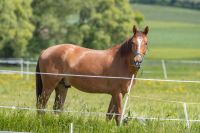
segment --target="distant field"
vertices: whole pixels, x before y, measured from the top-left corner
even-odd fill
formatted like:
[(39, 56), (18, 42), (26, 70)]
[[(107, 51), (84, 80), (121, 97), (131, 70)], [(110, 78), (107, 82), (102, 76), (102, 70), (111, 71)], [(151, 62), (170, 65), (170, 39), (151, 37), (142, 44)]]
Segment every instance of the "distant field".
[(133, 8), (134, 10), (138, 10), (144, 13), (146, 20), (163, 21), (170, 22), (174, 21), (175, 22), (189, 23), (198, 24), (200, 23), (200, 11), (196, 10), (187, 9), (183, 8), (171, 7), (164, 6), (150, 5), (137, 4), (133, 4)]
[(149, 41), (150, 53), (148, 57), (148, 58), (155, 59), (162, 59), (160, 58), (167, 59), (200, 59), (200, 12), (196, 10), (192, 10), (172, 7), (145, 5), (137, 4), (133, 4), (133, 9), (141, 11), (144, 15), (145, 16), (145, 20), (141, 27), (144, 27), (145, 25), (149, 25), (150, 29), (149, 36)]

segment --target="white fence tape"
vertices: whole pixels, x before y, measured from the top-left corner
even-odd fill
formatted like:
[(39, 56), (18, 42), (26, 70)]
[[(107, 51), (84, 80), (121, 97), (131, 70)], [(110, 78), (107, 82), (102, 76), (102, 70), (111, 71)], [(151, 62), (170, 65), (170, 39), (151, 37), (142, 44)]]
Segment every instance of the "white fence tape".
[[(35, 72), (28, 72), (22, 71), (24, 72), (19, 71), (5, 70), (0, 70), (0, 73), (7, 74), (7, 73), (9, 74), (13, 73), (11, 74), (22, 74), (20, 73), (33, 75), (37, 74), (46, 75), (61, 76), (76, 77), (91, 78), (98, 78), (113, 79), (120, 79), (129, 80), (132, 78), (130, 77), (121, 77), (107, 76), (103, 76), (87, 75), (74, 74), (70, 74), (64, 73), (66, 74), (56, 73), (51, 73)], [(144, 81), (149, 81), (164, 82), (170, 82), (185, 83), (200, 83), (200, 81), (198, 80), (171, 80), (161, 79), (145, 78), (135, 78), (133, 79)]]
[(200, 64), (200, 61), (198, 60), (166, 60), (166, 62), (170, 63), (168, 62), (173, 63), (178, 63), (191, 64)]
[[(22, 60), (25, 62), (23, 63), (30, 62), (30, 64), (37, 64), (37, 62), (32, 60), (28, 60), (21, 58), (15, 59), (17, 58), (9, 58), (11, 59), (7, 58), (9, 59), (0, 59), (0, 63), (15, 64), (20, 64), (21, 60)], [(163, 59), (168, 63), (176, 63), (191, 64), (200, 64), (200, 61), (198, 60), (171, 60)], [(144, 61), (148, 63), (153, 61), (159, 63), (159, 60), (146, 60)]]
[(196, 105), (200, 104), (200, 103), (192, 102), (178, 101), (170, 100), (160, 99), (147, 97), (137, 96), (130, 96), (130, 97), (144, 99), (151, 100), (163, 102), (177, 103), (182, 104), (184, 103), (189, 104), (198, 104)]
[(39, 111), (50, 112), (57, 112), (72, 113), (77, 113), (83, 115), (95, 115), (99, 116), (106, 115), (120, 115), (122, 114), (111, 113), (97, 112), (90, 112), (82, 111), (68, 110), (56, 110), (44, 109), (40, 109), (25, 107), (10, 106), (0, 106), (0, 108), (8, 109), (19, 110), (35, 111)]
[[(185, 122), (186, 120), (186, 119), (172, 118), (163, 118), (149, 117), (126, 117), (129, 119), (133, 119), (146, 120), (152, 120), (165, 121), (181, 121)], [(200, 120), (187, 120), (190, 122), (200, 122)]]

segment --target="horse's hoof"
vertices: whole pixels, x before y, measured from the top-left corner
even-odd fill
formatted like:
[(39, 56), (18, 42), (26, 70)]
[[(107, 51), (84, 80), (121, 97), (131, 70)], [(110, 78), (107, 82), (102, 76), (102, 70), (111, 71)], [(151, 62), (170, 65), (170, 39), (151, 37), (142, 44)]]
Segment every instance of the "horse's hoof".
[(123, 121), (124, 125), (128, 125), (128, 117), (126, 117), (126, 119), (125, 117)]

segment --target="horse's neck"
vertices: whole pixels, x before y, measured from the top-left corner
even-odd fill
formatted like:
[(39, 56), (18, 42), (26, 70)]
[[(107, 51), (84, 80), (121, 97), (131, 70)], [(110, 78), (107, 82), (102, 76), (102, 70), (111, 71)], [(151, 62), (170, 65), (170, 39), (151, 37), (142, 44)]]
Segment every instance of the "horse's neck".
[(116, 45), (118, 46), (113, 47), (111, 51), (112, 51), (112, 56), (114, 57), (111, 67), (113, 66), (117, 67), (116, 71), (118, 71), (122, 72), (121, 74), (125, 76), (132, 76), (134, 73), (135, 77), (137, 75), (138, 69), (135, 68), (132, 64), (132, 54), (128, 54), (123, 56), (121, 54), (121, 50), (120, 52), (121, 45)]
[(130, 75), (128, 76), (132, 76), (134, 74), (136, 77), (138, 70), (138, 69), (133, 66), (132, 63), (133, 62), (132, 55), (127, 55), (123, 57), (120, 57), (123, 59), (120, 59), (125, 61), (123, 61), (125, 65), (124, 64), (124, 68), (128, 71), (126, 72)]

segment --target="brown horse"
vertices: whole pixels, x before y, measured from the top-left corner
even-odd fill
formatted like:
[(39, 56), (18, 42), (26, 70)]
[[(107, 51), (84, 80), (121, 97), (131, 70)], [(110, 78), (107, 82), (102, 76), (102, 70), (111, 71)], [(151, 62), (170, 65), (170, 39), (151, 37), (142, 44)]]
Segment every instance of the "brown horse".
[[(107, 76), (124, 77), (131, 77), (133, 73), (136, 76), (141, 64), (147, 49), (147, 39), (148, 27), (145, 28), (144, 31), (138, 31), (134, 25), (133, 30), (134, 35), (130, 38), (120, 45), (112, 46), (114, 47), (104, 50), (93, 50), (70, 44), (64, 44), (53, 46), (43, 51), (39, 57), (36, 69), (36, 84), (37, 106), (38, 109), (42, 109), (44, 109), (50, 96), (54, 89), (56, 94), (55, 101), (53, 108), (55, 110), (62, 110), (65, 100), (68, 89), (71, 85), (82, 91), (92, 93), (106, 93), (112, 96), (108, 109), (108, 113), (107, 118), (109, 121), (113, 117), (112, 113), (121, 114), (122, 110), (122, 100), (123, 96), (127, 93), (127, 89), (130, 82), (130, 80), (120, 79), (110, 79), (83, 77), (75, 77), (55, 75), (51, 75), (39, 74), (39, 72), (44, 73), (70, 74), (89, 75)], [(115, 115), (116, 122), (118, 126), (121, 115)], [(43, 113), (39, 110), (38, 113)]]

